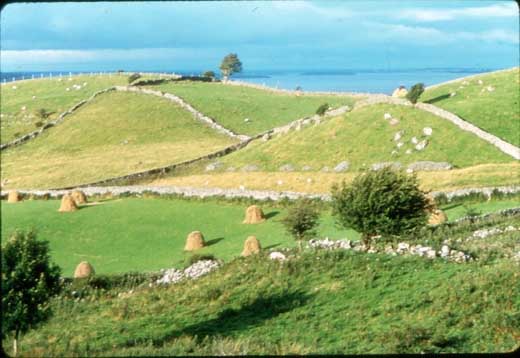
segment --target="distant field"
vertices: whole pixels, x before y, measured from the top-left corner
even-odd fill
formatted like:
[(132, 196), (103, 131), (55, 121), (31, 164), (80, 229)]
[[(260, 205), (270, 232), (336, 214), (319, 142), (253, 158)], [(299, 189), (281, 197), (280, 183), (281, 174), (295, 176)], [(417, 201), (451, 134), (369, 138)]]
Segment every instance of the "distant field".
[[(40, 201), (25, 201), (15, 204), (1, 203), (1, 237), (3, 241), (16, 229), (36, 229), (40, 239), (50, 240), (53, 259), (62, 267), (64, 276), (71, 276), (76, 265), (83, 260), (91, 262), (98, 273), (114, 273), (132, 271), (150, 271), (171, 267), (180, 267), (188, 254), (183, 252), (186, 237), (191, 231), (201, 230), (210, 245), (197, 253), (210, 253), (226, 261), (240, 255), (244, 240), (250, 235), (256, 235), (264, 247), (294, 247), (294, 241), (285, 231), (280, 221), (287, 213), (284, 209), (261, 206), (269, 219), (264, 223), (251, 225), (242, 224), (246, 205), (218, 202), (192, 202), (183, 200), (126, 198), (104, 201), (98, 205), (86, 206), (74, 213), (58, 213), (59, 200)], [(319, 231), (319, 237), (358, 239), (360, 235), (352, 230), (344, 230), (335, 226), (333, 219), (328, 211), (323, 211)], [(494, 200), (490, 202), (467, 204), (483, 214), (520, 206), (516, 200)], [(460, 204), (447, 206), (446, 213), (450, 221), (465, 215), (465, 208)]]
[[(247, 87), (227, 85), (219, 83), (187, 82), (176, 82), (148, 87), (178, 95), (188, 102), (201, 112), (213, 118), (222, 125), (240, 134), (253, 135), (284, 124), (305, 116), (313, 115), (321, 104), (326, 103), (334, 107), (345, 105), (352, 105), (356, 100), (352, 97), (326, 96), (300, 96), (276, 93)], [(243, 121), (249, 117), (249, 122)]]
[[(1, 125), (1, 143), (9, 142), (22, 135), (37, 129), (35, 123), (42, 120), (36, 115), (36, 111), (42, 108), (52, 114), (44, 122), (56, 119), (59, 115), (80, 101), (86, 99), (96, 92), (114, 85), (120, 85), (127, 84), (127, 76), (114, 75), (92, 76), (86, 75), (72, 76), (70, 81), (69, 76), (20, 81), (12, 83), (2, 84), (0, 88), (1, 95), (0, 104), (2, 117), (0, 121)], [(81, 89), (75, 89), (72, 85), (80, 85)]]
[[(229, 188), (239, 188), (241, 185), (248, 189), (303, 192), (310, 193), (329, 193), (332, 185), (344, 181), (351, 182), (357, 173), (292, 172), (281, 172), (221, 173), (191, 174), (186, 174), (141, 182), (141, 184), (204, 187)], [(479, 165), (461, 169), (455, 169), (447, 171), (417, 172), (421, 187), (425, 190), (452, 190), (464, 188), (516, 185), (520, 185), (520, 164), (516, 163), (508, 164), (491, 164)]]
[[(451, 123), (429, 113), (409, 107), (381, 104), (360, 108), (343, 116), (331, 119), (317, 126), (310, 125), (298, 131), (276, 137), (266, 142), (259, 140), (221, 159), (224, 165), (218, 170), (225, 171), (231, 166), (238, 170), (247, 165), (256, 165), (259, 171), (279, 171), (280, 166), (291, 165), (297, 172), (305, 166), (310, 166), (312, 171), (320, 171), (326, 166), (331, 170), (341, 161), (349, 161), (351, 171), (369, 168), (373, 163), (390, 162), (399, 162), (404, 165), (419, 161), (449, 162), (456, 167), (460, 168), (487, 163), (505, 163), (515, 161), (511, 157), (503, 153), (492, 145), (467, 132), (461, 130)], [(412, 142), (413, 136), (419, 141), (428, 139), (428, 144), (424, 150), (418, 152)], [(400, 120), (397, 125), (392, 126), (384, 117), (385, 112)], [(423, 134), (423, 127), (433, 128), (433, 133), (429, 138)], [(401, 139), (395, 142), (394, 135), (403, 130)], [(396, 147), (399, 142), (403, 144), (401, 148)], [(411, 150), (411, 154), (406, 154), (406, 150)]]
[[(427, 90), (421, 97), (421, 101), (431, 103), (454, 113), (466, 120), (516, 146), (520, 146), (520, 71), (518, 67), (504, 72), (484, 74), (467, 79), (461, 79), (456, 82), (443, 85)], [(455, 93), (454, 97), (449, 95)], [(477, 83), (481, 80), (482, 84)]]
[(99, 97), (73, 114), (66, 118), (64, 122), (25, 144), (2, 152), (1, 170), (3, 179), (8, 179), (7, 188), (45, 188), (75, 185), (145, 170), (195, 158), (231, 145), (236, 141), (195, 120), (190, 113), (164, 99), (130, 93), (110, 92)]

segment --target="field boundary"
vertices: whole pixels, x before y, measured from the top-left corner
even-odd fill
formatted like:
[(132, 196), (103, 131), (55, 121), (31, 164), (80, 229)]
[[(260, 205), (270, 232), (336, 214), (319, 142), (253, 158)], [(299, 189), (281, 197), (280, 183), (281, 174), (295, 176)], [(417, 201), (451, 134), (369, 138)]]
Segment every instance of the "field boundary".
[[(101, 186), (90, 185), (88, 186), (82, 186), (58, 189), (38, 190), (18, 190), (19, 193), (24, 194), (44, 195), (48, 194), (52, 197), (59, 197), (70, 192), (72, 189), (80, 189), (87, 195), (101, 195), (109, 193), (114, 195), (127, 194), (135, 194), (152, 193), (160, 195), (179, 195), (187, 197), (196, 197), (200, 198), (213, 197), (238, 198), (252, 198), (258, 200), (272, 200), (277, 201), (286, 198), (290, 200), (295, 200), (303, 197), (328, 201), (332, 200), (330, 194), (313, 194), (289, 191), (274, 191), (239, 189), (205, 188), (174, 186), (151, 186), (143, 185), (121, 186)], [(450, 200), (457, 197), (461, 197), (473, 194), (482, 194), (490, 198), (494, 191), (504, 194), (514, 194), (520, 192), (520, 186), (514, 185), (512, 186), (488, 187), (459, 189), (451, 191), (434, 191), (429, 194), (435, 197), (444, 195)], [(5, 190), (0, 192), (2, 196), (7, 194), (10, 190)]]
[(432, 85), (424, 88), (427, 90), (439, 87), (448, 84), (457, 83), (457, 82), (466, 80), (474, 78), (480, 76), (489, 74), (493, 74), (511, 71), (516, 70), (520, 70), (520, 67), (511, 67), (513, 68), (504, 69), (488, 72), (484, 72), (476, 74), (470, 75), (452, 80), (447, 81), (437, 84)]
[(428, 112), (436, 116), (449, 121), (464, 131), (469, 132), (483, 140), (493, 145), (506, 154), (520, 161), (520, 149), (512, 144), (511, 144), (463, 119), (453, 113), (431, 104), (423, 103), (419, 102), (414, 105), (405, 99), (392, 97), (385, 95), (377, 95), (355, 103), (354, 110), (367, 106), (384, 103), (411, 107)]

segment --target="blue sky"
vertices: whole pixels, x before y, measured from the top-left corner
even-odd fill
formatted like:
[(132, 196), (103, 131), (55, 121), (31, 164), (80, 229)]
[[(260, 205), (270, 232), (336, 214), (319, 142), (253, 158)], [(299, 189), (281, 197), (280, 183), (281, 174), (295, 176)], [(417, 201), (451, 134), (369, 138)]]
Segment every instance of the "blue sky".
[(167, 70), (171, 71), (217, 69), (221, 58), (229, 52), (237, 52), (246, 70), (285, 69), (326, 69), (371, 68), (386, 69), (439, 67), (486, 68), (503, 68), (519, 65), (518, 8), (514, 1), (373, 1), (368, 1), (186, 2), (17, 3), (6, 5), (0, 14), (1, 71), (80, 70)]

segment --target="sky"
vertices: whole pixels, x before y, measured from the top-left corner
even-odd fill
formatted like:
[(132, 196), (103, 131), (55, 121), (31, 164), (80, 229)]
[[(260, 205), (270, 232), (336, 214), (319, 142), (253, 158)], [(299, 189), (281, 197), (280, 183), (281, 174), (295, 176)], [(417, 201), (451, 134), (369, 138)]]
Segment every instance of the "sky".
[(370, 1), (272, 1), (156, 2), (33, 3), (10, 3), (0, 12), (0, 68), (1, 72), (24, 71), (84, 71), (95, 70), (186, 71), (217, 70), (222, 57), (229, 53), (238, 53), (246, 71), (277, 70), (451, 68), (485, 68), (494, 69), (519, 66), (519, 12), (515, 1)]

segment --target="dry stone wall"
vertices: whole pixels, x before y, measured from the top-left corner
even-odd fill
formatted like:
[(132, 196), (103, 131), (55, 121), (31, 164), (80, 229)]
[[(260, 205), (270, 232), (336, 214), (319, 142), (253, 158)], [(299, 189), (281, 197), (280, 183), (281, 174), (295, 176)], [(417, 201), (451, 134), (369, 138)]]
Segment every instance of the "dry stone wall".
[(4, 150), (18, 145), (24, 143), (29, 140), (35, 138), (41, 134), (48, 129), (55, 126), (63, 121), (65, 117), (73, 113), (81, 107), (90, 102), (96, 97), (104, 93), (115, 90), (111, 87), (97, 92), (87, 99), (79, 102), (66, 111), (60, 114), (56, 120), (49, 122), (45, 124), (39, 129), (35, 131), (29, 133), (10, 142), (0, 145), (0, 150)]

